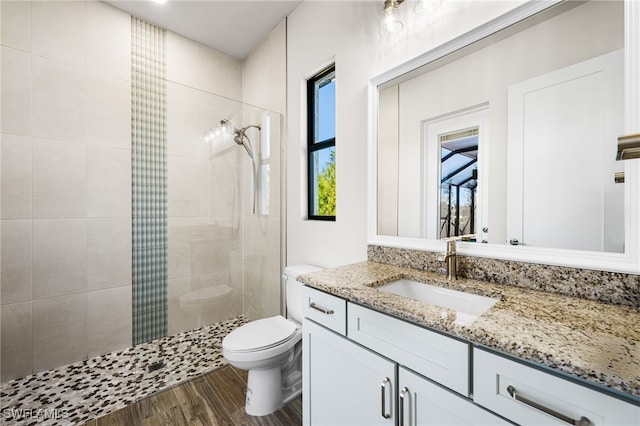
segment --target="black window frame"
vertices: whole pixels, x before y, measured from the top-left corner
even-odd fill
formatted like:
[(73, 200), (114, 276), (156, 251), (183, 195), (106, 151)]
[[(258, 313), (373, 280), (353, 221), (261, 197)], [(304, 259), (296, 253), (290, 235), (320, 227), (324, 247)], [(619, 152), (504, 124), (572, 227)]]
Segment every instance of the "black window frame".
[(313, 180), (314, 161), (313, 157), (315, 152), (332, 147), (335, 149), (336, 141), (335, 135), (331, 138), (321, 141), (315, 143), (315, 129), (316, 125), (315, 108), (316, 104), (315, 93), (315, 85), (318, 80), (321, 80), (333, 72), (335, 81), (335, 65), (334, 63), (313, 77), (307, 80), (307, 208), (309, 220), (336, 221), (336, 215), (319, 215), (313, 214), (316, 188)]

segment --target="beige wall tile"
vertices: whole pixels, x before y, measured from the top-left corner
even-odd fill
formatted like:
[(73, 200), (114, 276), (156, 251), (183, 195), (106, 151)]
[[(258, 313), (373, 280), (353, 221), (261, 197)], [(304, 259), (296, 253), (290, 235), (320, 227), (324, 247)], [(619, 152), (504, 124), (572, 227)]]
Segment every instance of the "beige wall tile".
[(33, 55), (32, 60), (32, 136), (51, 139), (60, 139), (78, 142), (84, 142), (85, 132), (84, 126), (85, 114), (85, 108), (84, 101), (86, 72), (80, 68)]
[(132, 253), (131, 218), (119, 218), (117, 219), (87, 219), (87, 256), (88, 278), (88, 290), (94, 290), (124, 286), (131, 286), (132, 278), (132, 267), (131, 263)]
[(31, 3), (27, 1), (2, 1), (0, 4), (2, 17), (0, 26), (1, 36), (1, 41), (2, 45), (11, 47), (29, 52), (31, 48)]
[(207, 164), (206, 160), (170, 156), (168, 159), (168, 212), (169, 216), (183, 216), (202, 217), (207, 215), (208, 192), (207, 177)]
[(86, 135), (86, 144), (91, 145), (99, 145), (127, 149), (131, 149), (131, 87), (130, 82), (91, 72), (87, 72), (86, 77), (85, 123)]
[(44, 57), (80, 67), (86, 66), (85, 20), (85, 1), (37, 1), (32, 3), (32, 53)]
[(57, 218), (86, 217), (87, 211), (87, 181), (86, 146), (80, 143), (33, 138), (33, 218)]
[(3, 219), (10, 218), (32, 218), (32, 147), (30, 137), (12, 135), (6, 134), (2, 134), (0, 143), (1, 155), (1, 165), (0, 169), (1, 179), (0, 189), (1, 195), (1, 216)]
[(39, 299), (87, 291), (87, 219), (44, 219), (33, 221), (33, 299)]
[(209, 125), (204, 125), (199, 122), (199, 109), (202, 102), (193, 98), (184, 95), (169, 92), (167, 96), (167, 149), (168, 155), (196, 158), (204, 153), (201, 148), (204, 148), (204, 136), (206, 131), (216, 124), (213, 118)]
[(199, 60), (197, 68), (199, 72), (197, 87), (208, 92), (213, 93), (233, 99), (242, 100), (242, 62), (239, 60), (214, 49), (199, 44)]
[(209, 163), (208, 173), (209, 191), (209, 216), (217, 222), (223, 221), (226, 218), (233, 218), (239, 216), (240, 206), (240, 172), (238, 168), (240, 163), (241, 155), (245, 154), (238, 150), (228, 152), (211, 159)]
[(119, 10), (105, 3), (97, 1), (87, 1), (86, 6), (87, 32), (87, 69), (125, 80), (130, 81), (131, 69), (131, 18), (129, 14)]
[(131, 150), (96, 146), (88, 146), (87, 151), (87, 175), (88, 197), (88, 217), (114, 218), (118, 217), (125, 218), (131, 216)]
[(193, 87), (198, 87), (199, 71), (197, 66), (199, 58), (199, 49), (198, 44), (180, 35), (168, 31), (166, 39), (166, 70), (167, 80)]
[(191, 291), (191, 277), (182, 277), (184, 278), (170, 279), (168, 282), (168, 332), (170, 335), (189, 330), (195, 329), (197, 325), (197, 317), (184, 310), (180, 305), (179, 297), (188, 292)]
[(80, 293), (71, 295), (42, 299), (33, 301), (33, 365), (34, 373), (73, 363), (87, 358), (87, 293)]
[(7, 304), (32, 300), (32, 220), (0, 220), (1, 251), (0, 264), (1, 272), (0, 276), (1, 284), (1, 304)]
[(2, 106), (1, 115), (1, 129), (3, 133), (8, 133), (22, 135), (31, 135), (31, 58), (29, 54), (21, 51), (3, 46), (0, 50), (1, 74), (1, 86), (2, 90), (1, 97)]
[(32, 302), (28, 302), (5, 305), (2, 306), (1, 317), (1, 330), (2, 336), (0, 356), (2, 358), (0, 378), (0, 382), (3, 383), (19, 377), (23, 377), (32, 373)]
[(130, 286), (88, 292), (87, 340), (88, 348), (88, 356), (93, 357), (132, 346), (132, 291)]

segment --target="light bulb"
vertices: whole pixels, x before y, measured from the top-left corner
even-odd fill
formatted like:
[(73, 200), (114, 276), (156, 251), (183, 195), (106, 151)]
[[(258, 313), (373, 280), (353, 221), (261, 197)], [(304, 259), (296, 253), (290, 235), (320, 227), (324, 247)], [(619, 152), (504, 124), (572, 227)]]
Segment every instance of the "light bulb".
[(402, 31), (404, 25), (401, 20), (398, 9), (398, 3), (394, 1), (386, 1), (383, 13), (383, 17), (381, 23), (381, 33), (386, 36), (393, 34), (396, 34)]
[(416, 5), (414, 10), (416, 14), (423, 15), (427, 15), (433, 12), (441, 6), (443, 0), (419, 0)]

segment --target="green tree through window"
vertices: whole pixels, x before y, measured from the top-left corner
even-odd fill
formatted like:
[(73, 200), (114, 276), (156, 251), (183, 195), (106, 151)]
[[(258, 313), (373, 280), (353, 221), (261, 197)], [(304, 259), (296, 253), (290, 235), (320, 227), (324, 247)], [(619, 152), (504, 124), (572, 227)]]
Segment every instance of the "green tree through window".
[(320, 215), (331, 216), (336, 216), (336, 172), (335, 151), (332, 151), (326, 166), (318, 175), (318, 212)]

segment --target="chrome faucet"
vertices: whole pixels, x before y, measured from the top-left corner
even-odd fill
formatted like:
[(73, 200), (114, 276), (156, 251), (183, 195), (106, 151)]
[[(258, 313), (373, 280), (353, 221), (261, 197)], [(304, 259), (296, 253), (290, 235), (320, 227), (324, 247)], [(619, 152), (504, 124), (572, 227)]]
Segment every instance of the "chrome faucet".
[(457, 280), (457, 261), (456, 240), (448, 240), (447, 243), (447, 249), (446, 254), (440, 254), (437, 259), (438, 261), (447, 263), (447, 279), (451, 281), (453, 280)]

